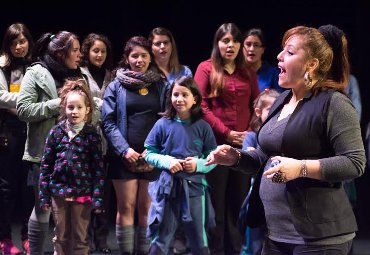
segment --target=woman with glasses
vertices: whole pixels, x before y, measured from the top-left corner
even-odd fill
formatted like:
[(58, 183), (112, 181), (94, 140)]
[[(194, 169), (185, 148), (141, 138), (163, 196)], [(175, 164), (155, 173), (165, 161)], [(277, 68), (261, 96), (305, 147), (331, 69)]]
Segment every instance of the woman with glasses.
[(252, 28), (245, 33), (243, 44), (243, 51), (245, 60), (248, 66), (257, 72), (258, 81), (260, 93), (265, 89), (274, 89), (279, 92), (285, 90), (278, 85), (278, 80), (279, 70), (277, 66), (273, 66), (268, 62), (262, 59), (263, 54), (265, 53), (266, 47), (265, 37), (261, 29), (257, 28)]

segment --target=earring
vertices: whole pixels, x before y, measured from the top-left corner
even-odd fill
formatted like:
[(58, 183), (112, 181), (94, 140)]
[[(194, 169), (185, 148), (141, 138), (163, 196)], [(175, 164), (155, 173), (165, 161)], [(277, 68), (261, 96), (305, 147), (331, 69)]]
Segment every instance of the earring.
[(307, 70), (304, 75), (305, 86), (309, 89), (311, 89), (313, 85), (312, 82), (312, 77), (311, 79), (310, 74)]

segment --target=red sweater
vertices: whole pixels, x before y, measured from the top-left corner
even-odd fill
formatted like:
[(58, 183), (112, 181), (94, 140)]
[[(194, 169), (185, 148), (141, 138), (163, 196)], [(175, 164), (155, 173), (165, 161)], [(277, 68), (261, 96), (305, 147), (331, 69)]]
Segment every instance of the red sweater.
[(226, 143), (226, 136), (231, 130), (238, 131), (245, 131), (249, 128), (249, 124), (253, 111), (253, 101), (259, 95), (259, 91), (256, 72), (250, 72), (250, 78), (246, 79), (241, 73), (241, 70), (236, 69), (233, 74), (228, 74), (225, 70), (224, 75), (224, 88), (220, 96), (209, 98), (210, 89), (210, 85), (209, 81), (212, 68), (212, 64), (210, 60), (200, 62), (195, 74), (194, 79), (198, 85), (202, 95), (202, 107), (205, 113), (204, 119), (210, 124), (215, 134), (218, 144)]

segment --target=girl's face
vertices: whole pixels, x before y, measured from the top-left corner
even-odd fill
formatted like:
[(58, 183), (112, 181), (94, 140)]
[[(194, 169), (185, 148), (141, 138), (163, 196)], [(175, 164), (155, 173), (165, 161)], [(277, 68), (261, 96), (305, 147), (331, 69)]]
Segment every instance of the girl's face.
[(91, 64), (100, 68), (104, 63), (106, 59), (107, 55), (107, 49), (105, 43), (99, 40), (96, 40), (91, 47), (89, 51), (89, 61)]
[(279, 81), (279, 85), (284, 88), (291, 88), (296, 89), (304, 86), (304, 75), (306, 71), (308, 62), (306, 50), (303, 48), (304, 42), (301, 36), (296, 35), (291, 37), (287, 40), (283, 49), (277, 56), (278, 61), (278, 67), (280, 68)]
[(241, 44), (240, 42), (236, 41), (233, 37), (230, 32), (228, 32), (218, 41), (218, 45), (221, 56), (226, 64), (234, 61), (236, 58), (238, 54)]
[(90, 107), (86, 107), (85, 100), (85, 96), (80, 94), (71, 92), (68, 96), (67, 98), (66, 105), (66, 115), (69, 122), (74, 125), (79, 124), (87, 119), (87, 115), (90, 111)]
[(17, 58), (22, 58), (26, 56), (29, 50), (29, 43), (26, 37), (22, 34), (21, 33), (18, 37), (13, 40), (11, 45), (10, 47), (10, 51), (13, 56)]
[(150, 53), (144, 48), (139, 46), (134, 46), (128, 57), (128, 64), (130, 65), (130, 69), (133, 71), (138, 72), (146, 72), (148, 69), (149, 65), (151, 61)]
[(70, 69), (77, 69), (79, 65), (81, 53), (80, 52), (80, 44), (78, 40), (74, 40), (72, 44), (72, 46), (69, 50), (67, 56), (65, 60), (65, 65)]
[(243, 52), (246, 62), (252, 65), (262, 61), (262, 55), (264, 54), (264, 50), (265, 50), (258, 36), (252, 35), (251, 35), (244, 39)]
[(156, 61), (164, 61), (168, 63), (169, 60), (172, 52), (172, 45), (169, 37), (165, 35), (154, 35), (152, 46), (152, 51)]
[(195, 103), (196, 105), (196, 99), (193, 95), (190, 89), (186, 88), (186, 87), (175, 84), (173, 89), (172, 92), (171, 98), (172, 104), (175, 109), (177, 112), (177, 117), (181, 118), (182, 119), (188, 119), (191, 117), (190, 114), (190, 110)]
[(264, 98), (264, 107), (262, 108), (256, 108), (255, 110), (256, 116), (260, 118), (263, 123), (267, 118), (269, 112), (272, 105), (276, 99), (277, 98), (273, 97), (268, 96)]

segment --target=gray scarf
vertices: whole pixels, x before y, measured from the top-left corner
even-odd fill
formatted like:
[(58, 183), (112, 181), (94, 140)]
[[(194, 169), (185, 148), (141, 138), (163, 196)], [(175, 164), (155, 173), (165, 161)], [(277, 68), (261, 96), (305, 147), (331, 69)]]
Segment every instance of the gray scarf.
[(158, 81), (160, 79), (160, 75), (156, 72), (150, 69), (143, 73), (144, 72), (137, 72), (130, 70), (122, 68), (121, 68), (117, 70), (116, 75), (117, 79), (121, 82), (122, 86), (129, 90), (134, 91), (147, 87), (153, 83)]

